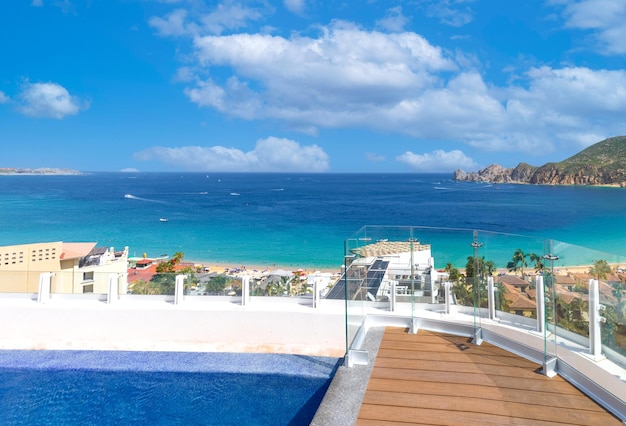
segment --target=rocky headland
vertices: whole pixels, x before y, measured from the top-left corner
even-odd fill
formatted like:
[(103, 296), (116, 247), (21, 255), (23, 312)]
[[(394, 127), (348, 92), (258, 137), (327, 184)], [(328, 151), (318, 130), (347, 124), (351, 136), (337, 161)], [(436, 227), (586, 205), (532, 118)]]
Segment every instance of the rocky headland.
[(497, 164), (493, 164), (479, 171), (467, 173), (459, 169), (453, 173), (453, 180), (464, 181), (498, 183), (561, 185), (611, 186), (626, 187), (626, 136), (618, 136), (596, 143), (577, 154), (559, 163), (548, 163), (539, 167), (533, 166), (523, 162), (512, 168), (506, 168)]

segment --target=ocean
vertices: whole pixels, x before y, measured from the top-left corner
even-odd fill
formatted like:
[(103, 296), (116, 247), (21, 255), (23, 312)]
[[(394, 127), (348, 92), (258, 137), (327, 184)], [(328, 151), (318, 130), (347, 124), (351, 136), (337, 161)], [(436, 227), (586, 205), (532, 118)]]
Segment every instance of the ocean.
[[(89, 173), (76, 176), (0, 176), (0, 246), (46, 241), (97, 242), (99, 246), (129, 247), (130, 255), (153, 257), (183, 251), (187, 260), (242, 265), (336, 268), (342, 264), (345, 240), (366, 225), (437, 227), (468, 230), (447, 233), (446, 253), (435, 257), (436, 265), (462, 262), (471, 254), (471, 229), (518, 235), (539, 241), (553, 239), (621, 256), (626, 254), (626, 188), (580, 187), (489, 184), (453, 181), (450, 174), (329, 174), (185, 173)], [(505, 262), (504, 255), (494, 253), (498, 262)], [(437, 255), (436, 237), (429, 237)]]

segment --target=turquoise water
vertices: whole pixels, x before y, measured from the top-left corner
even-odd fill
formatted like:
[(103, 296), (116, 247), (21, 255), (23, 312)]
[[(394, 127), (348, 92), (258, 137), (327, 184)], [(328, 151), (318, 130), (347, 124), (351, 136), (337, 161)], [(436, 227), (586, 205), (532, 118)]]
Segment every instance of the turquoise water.
[(339, 364), (338, 358), (272, 354), (201, 353), (63, 351), (0, 351), (0, 424), (9, 425), (307, 425), (312, 420)]
[[(555, 239), (609, 253), (626, 254), (626, 190), (614, 188), (559, 187), (523, 185), (490, 185), (451, 181), (449, 175), (437, 174), (279, 174), (227, 173), (213, 174), (189, 173), (97, 173), (78, 176), (0, 176), (0, 245), (7, 245), (43, 241), (95, 241), (104, 246), (129, 247), (131, 255), (157, 256), (183, 250), (187, 260), (257, 265), (338, 267), (342, 262), (345, 239), (365, 225), (404, 225), (472, 229), (527, 236), (536, 240)], [(446, 236), (440, 246), (447, 249), (435, 258), (462, 262), (469, 254), (468, 231)], [(430, 237), (436, 251), (437, 237)]]

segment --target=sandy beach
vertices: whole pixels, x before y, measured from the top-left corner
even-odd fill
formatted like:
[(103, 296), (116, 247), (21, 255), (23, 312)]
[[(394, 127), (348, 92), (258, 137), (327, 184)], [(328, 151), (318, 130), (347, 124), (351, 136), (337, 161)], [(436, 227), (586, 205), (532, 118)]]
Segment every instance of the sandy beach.
[[(201, 261), (195, 260), (183, 259), (182, 265), (191, 267), (209, 272), (215, 272), (221, 274), (236, 271), (235, 275), (241, 274), (246, 272), (252, 274), (262, 272), (269, 272), (277, 270), (282, 270), (295, 272), (298, 271), (304, 275), (316, 272), (335, 273), (341, 272), (341, 267), (334, 268), (324, 267), (318, 267), (293, 264), (286, 265), (277, 263), (263, 264), (258, 264), (245, 262), (239, 263), (231, 262), (229, 263), (223, 262)], [(140, 260), (144, 257), (131, 257), (128, 262), (133, 263)], [(159, 259), (150, 258), (154, 260)]]
[[(184, 259), (183, 264), (187, 266), (191, 266), (195, 269), (202, 269), (208, 272), (216, 272), (220, 274), (236, 271), (233, 275), (238, 275), (242, 273), (247, 272), (251, 274), (259, 272), (268, 272), (278, 270), (293, 271), (291, 272), (299, 271), (303, 274), (308, 274), (316, 272), (340, 273), (342, 269), (339, 265), (335, 268), (325, 267), (318, 267), (307, 265), (271, 263), (261, 264), (256, 264), (253, 262), (223, 262), (200, 260), (194, 260)], [(555, 275), (567, 275), (568, 273), (581, 274), (589, 273), (590, 268), (594, 265), (555, 265), (554, 270)], [(510, 275), (515, 273), (504, 268), (498, 268), (496, 273)], [(613, 270), (619, 267), (626, 267), (622, 264), (609, 264)], [(530, 266), (524, 270), (530, 274), (534, 274), (535, 270)], [(132, 262), (143, 258), (138, 257), (128, 259)], [(550, 270), (549, 266), (546, 270)]]

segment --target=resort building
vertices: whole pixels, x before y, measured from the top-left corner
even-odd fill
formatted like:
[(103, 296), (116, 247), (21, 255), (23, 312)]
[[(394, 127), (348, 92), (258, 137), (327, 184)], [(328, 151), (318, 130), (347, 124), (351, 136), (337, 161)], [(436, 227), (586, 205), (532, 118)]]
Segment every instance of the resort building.
[(50, 288), (51, 293), (107, 293), (110, 274), (118, 274), (119, 291), (123, 294), (127, 291), (126, 273), (128, 253), (128, 246), (122, 251), (115, 251), (113, 247), (96, 247), (96, 243), (43, 242), (39, 243), (6, 246), (0, 247), (0, 292), (9, 293), (35, 293), (39, 292), (40, 273), (51, 273)]
[[(434, 261), (429, 244), (421, 244), (417, 241), (404, 241), (400, 242), (379, 241), (351, 250), (356, 257), (348, 267), (346, 274), (349, 285), (348, 296), (349, 300), (378, 300), (382, 297), (388, 298), (393, 288), (398, 301), (408, 298), (415, 298), (416, 302), (430, 303), (435, 301), (439, 293), (438, 280), (444, 276), (434, 268)], [(341, 278), (325, 298), (334, 299), (341, 299), (345, 298), (344, 285), (345, 280)]]

